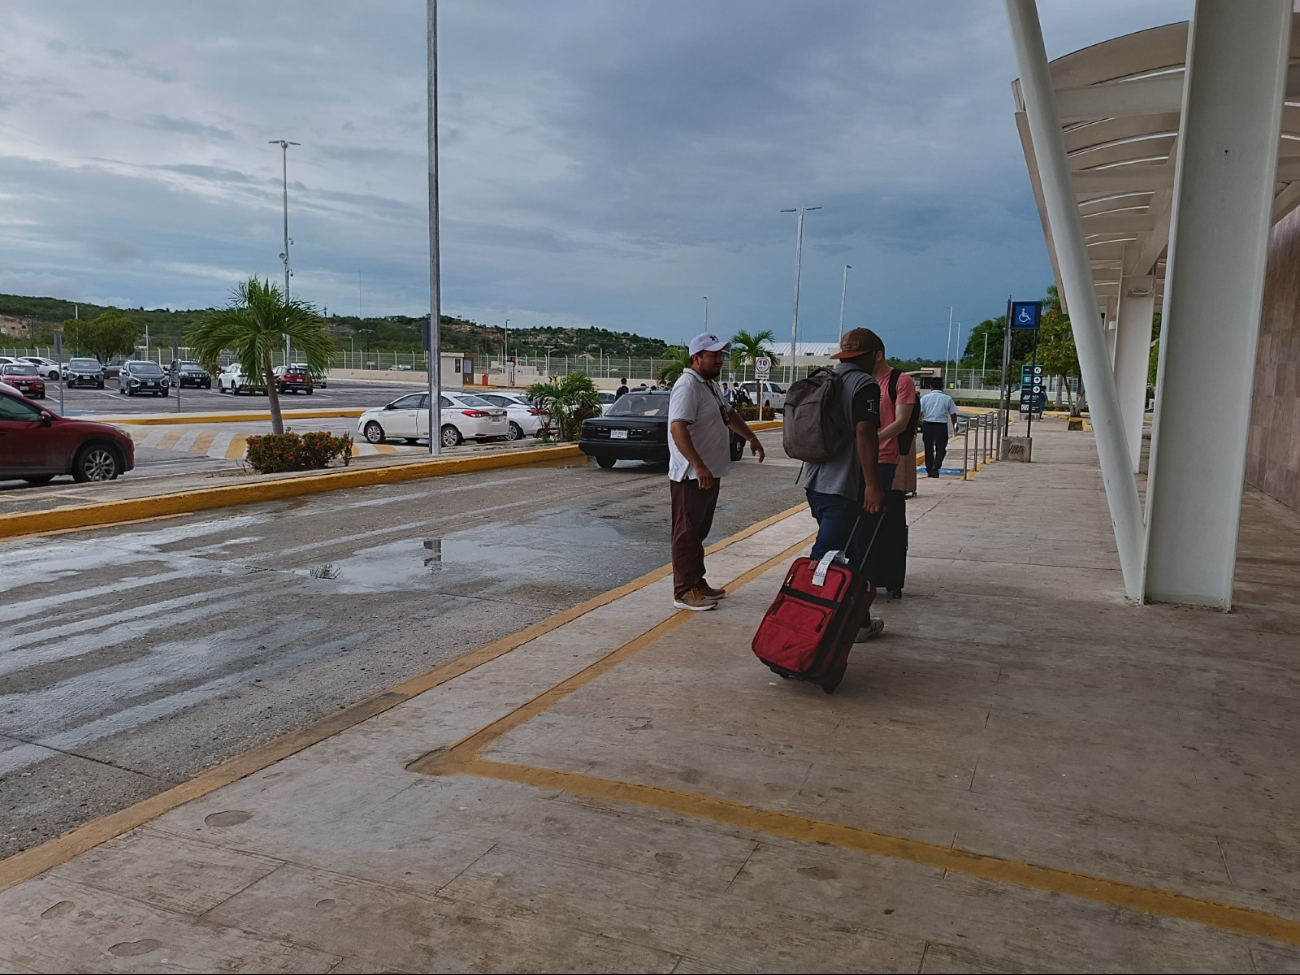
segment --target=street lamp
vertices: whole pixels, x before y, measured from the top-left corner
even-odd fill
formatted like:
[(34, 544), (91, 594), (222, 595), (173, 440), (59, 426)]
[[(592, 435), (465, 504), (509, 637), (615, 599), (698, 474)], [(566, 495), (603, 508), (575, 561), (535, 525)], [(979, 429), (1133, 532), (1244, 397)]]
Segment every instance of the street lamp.
[(797, 355), (797, 333), (798, 321), (803, 221), (805, 212), (819, 210), (823, 208), (819, 206), (782, 209), (781, 213), (797, 213), (795, 280), (793, 310), (791, 352), (787, 375), (787, 383), (793, 382), (795, 363)]
[[(945, 371), (947, 370), (949, 361), (951, 357), (952, 329), (953, 323), (953, 306), (949, 306), (949, 319), (947, 345), (945, 355)], [(949, 377), (945, 376), (944, 381), (945, 386), (947, 386)]]
[(847, 286), (847, 275), (852, 266), (846, 264), (844, 269), (839, 326), (839, 332), (840, 340), (842, 341), (844, 329), (845, 305)]
[(961, 350), (960, 335), (962, 323), (958, 322), (956, 324), (957, 333), (956, 331), (957, 341), (953, 350), (954, 354), (953, 359), (953, 375), (954, 383), (957, 379), (957, 363), (961, 357)]
[[(283, 251), (279, 256), (284, 265), (285, 284), (284, 289), (284, 297), (287, 305), (290, 295), (290, 279), (292, 275), (290, 253), (290, 246), (292, 242), (289, 237), (288, 220), (287, 173), (287, 149), (290, 145), (297, 146), (301, 144), (281, 139), (277, 140), (268, 140), (268, 144), (279, 144), (282, 150), (283, 192)], [(285, 365), (288, 365), (290, 357), (290, 337), (285, 335)]]
[(545, 364), (546, 374), (549, 381), (550, 375), (549, 360), (551, 351), (559, 347), (548, 346), (544, 348), (546, 353)]
[(708, 333), (708, 296), (703, 296), (704, 310), (704, 331)]

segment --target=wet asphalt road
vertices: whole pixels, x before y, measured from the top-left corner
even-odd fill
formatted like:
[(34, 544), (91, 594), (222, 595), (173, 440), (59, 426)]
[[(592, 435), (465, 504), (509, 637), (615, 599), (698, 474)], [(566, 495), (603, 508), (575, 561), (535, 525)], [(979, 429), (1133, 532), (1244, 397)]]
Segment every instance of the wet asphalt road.
[[(0, 564), (0, 856), (6, 856), (190, 778), (204, 768), (667, 563), (669, 497), (664, 469), (622, 464), (607, 472), (593, 466), (481, 472), (162, 520), (153, 523), (12, 541)], [(781, 456), (778, 431), (762, 435), (776, 461), (761, 466), (746, 458), (724, 482), (712, 539), (722, 538), (803, 499), (793, 481), (799, 466)]]

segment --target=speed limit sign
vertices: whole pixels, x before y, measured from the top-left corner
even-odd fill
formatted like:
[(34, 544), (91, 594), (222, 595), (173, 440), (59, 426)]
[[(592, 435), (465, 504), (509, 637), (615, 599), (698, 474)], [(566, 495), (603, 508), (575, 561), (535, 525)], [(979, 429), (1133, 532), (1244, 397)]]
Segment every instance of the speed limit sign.
[(755, 359), (755, 378), (758, 380), (765, 380), (769, 378), (771, 366), (771, 359), (767, 356), (757, 356)]

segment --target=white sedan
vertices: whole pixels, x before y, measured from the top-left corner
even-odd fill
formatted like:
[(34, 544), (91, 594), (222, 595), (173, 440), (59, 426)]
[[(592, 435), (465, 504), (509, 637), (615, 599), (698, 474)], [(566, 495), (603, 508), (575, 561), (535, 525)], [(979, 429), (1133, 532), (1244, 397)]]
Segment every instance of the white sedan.
[(508, 440), (514, 441), (526, 436), (536, 436), (549, 425), (549, 414), (531, 403), (524, 394), (511, 392), (482, 392), (474, 394), (475, 398), (505, 409), (509, 424)]
[[(509, 427), (506, 410), (465, 394), (444, 394), (439, 402), (440, 444), (451, 448), (468, 439), (482, 441), (508, 437)], [(412, 393), (400, 397), (383, 407), (366, 411), (358, 420), (358, 432), (368, 443), (381, 444), (391, 439), (400, 439), (412, 444), (429, 438), (429, 406), (428, 393)]]
[(236, 395), (244, 392), (266, 394), (264, 377), (244, 373), (239, 363), (234, 363), (225, 367), (218, 377), (218, 392)]

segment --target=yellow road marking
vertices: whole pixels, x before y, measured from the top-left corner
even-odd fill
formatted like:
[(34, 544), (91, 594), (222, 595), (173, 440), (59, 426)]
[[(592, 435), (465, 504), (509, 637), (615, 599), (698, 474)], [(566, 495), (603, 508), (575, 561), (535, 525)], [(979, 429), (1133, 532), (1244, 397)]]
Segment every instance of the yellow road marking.
[[(109, 528), (148, 523), (160, 520), (165, 520), (184, 517), (193, 513), (191, 512), (180, 512), (172, 514), (160, 515), (151, 517), (107, 523), (95, 527), (100, 528)], [(10, 536), (10, 540), (16, 541), (33, 538), (54, 536), (72, 533), (84, 530), (80, 528), (75, 527), (36, 532), (14, 536)]]
[(243, 459), (246, 452), (246, 445), (247, 439), (246, 435), (237, 434), (232, 437), (225, 453), (225, 459)]
[(174, 448), (183, 435), (183, 431), (172, 431), (163, 435), (156, 446), (157, 449), (169, 450)]
[(217, 434), (214, 431), (209, 433), (202, 433), (198, 435), (190, 449), (192, 453), (207, 454)]
[[(495, 659), (620, 598), (671, 575), (672, 566), (668, 564), (511, 635), (504, 637), (271, 741), (219, 763), (190, 780), (115, 813), (95, 819), (38, 846), (0, 861), (0, 892), (32, 878), (118, 836), (124, 834), (192, 800), (198, 799), (350, 728)], [(808, 508), (798, 505), (751, 526), (706, 548), (709, 553), (720, 551)]]

